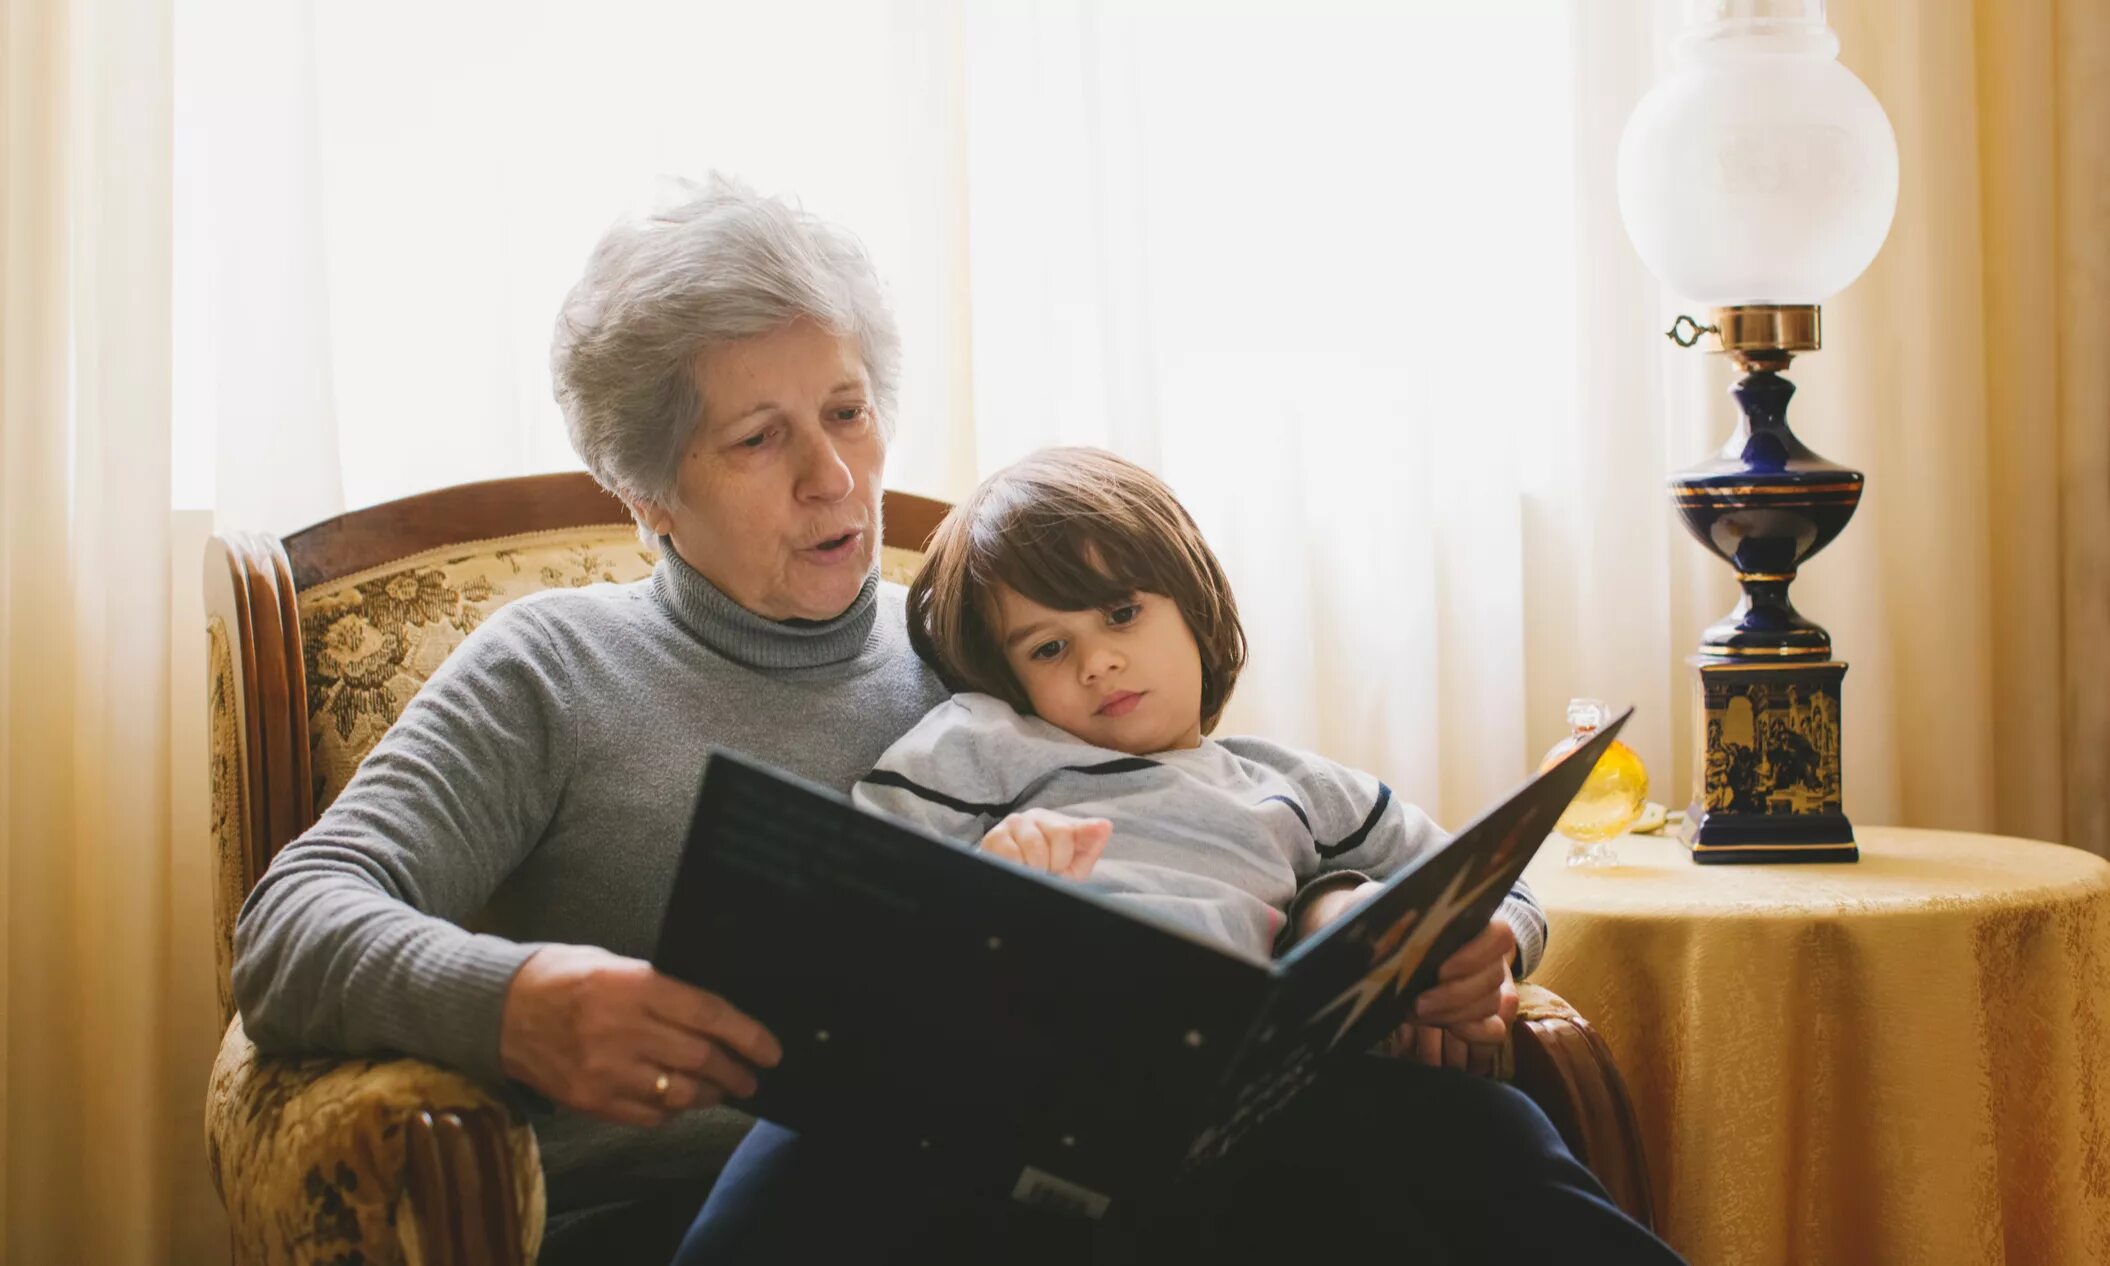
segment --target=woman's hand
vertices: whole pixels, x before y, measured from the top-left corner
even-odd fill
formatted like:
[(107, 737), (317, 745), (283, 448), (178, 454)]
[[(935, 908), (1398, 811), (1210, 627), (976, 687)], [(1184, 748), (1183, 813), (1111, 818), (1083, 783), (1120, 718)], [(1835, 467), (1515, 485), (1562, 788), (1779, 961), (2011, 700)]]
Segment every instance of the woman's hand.
[(525, 961), (509, 985), (502, 1013), (499, 1056), (502, 1072), (563, 1105), (620, 1124), (656, 1126), (677, 1112), (754, 1094), (756, 1067), (773, 1067), (781, 1058), (781, 1046), (766, 1029), (719, 997), (660, 974), (647, 963), (595, 947), (557, 944), (542, 948)]
[(1515, 933), (1507, 921), (1497, 915), (1481, 933), (1450, 956), (1439, 969), (1437, 983), (1415, 1000), (1414, 1020), (1401, 1026), (1386, 1042), (1387, 1053), (1432, 1066), (1468, 1067), (1471, 1044), (1493, 1044), (1504, 1040), (1518, 1008), (1518, 993), (1510, 967), (1516, 947)]
[(978, 847), (985, 852), (1052, 875), (1080, 880), (1088, 876), (1105, 848), (1111, 833), (1111, 822), (1106, 819), (1079, 819), (1045, 809), (1031, 809), (1007, 816), (984, 836)]

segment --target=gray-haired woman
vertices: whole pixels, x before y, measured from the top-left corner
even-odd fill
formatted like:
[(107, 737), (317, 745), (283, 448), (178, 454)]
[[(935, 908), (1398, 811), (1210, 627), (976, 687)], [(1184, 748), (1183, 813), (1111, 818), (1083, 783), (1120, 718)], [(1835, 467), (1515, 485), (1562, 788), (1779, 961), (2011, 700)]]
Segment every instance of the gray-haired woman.
[[(775, 1039), (730, 1002), (655, 973), (645, 960), (675, 867), (705, 749), (723, 744), (844, 791), (943, 694), (906, 642), (901, 590), (877, 579), (882, 479), (897, 376), (898, 336), (871, 265), (851, 238), (783, 204), (719, 183), (680, 206), (608, 232), (564, 306), (552, 350), (556, 390), (576, 448), (600, 482), (625, 500), (664, 556), (651, 578), (632, 585), (537, 593), (502, 607), (444, 662), (315, 826), (281, 852), (238, 921), (234, 985), (247, 1030), (264, 1050), (403, 1051), (485, 1077), (523, 1082), (559, 1106), (536, 1123), (551, 1207), (545, 1262), (580, 1252), (611, 1262), (624, 1238), (665, 1256), (724, 1149), (725, 1120), (684, 1110), (744, 1095), (780, 1053)], [(583, 1244), (584, 1211), (672, 1192), (666, 1212), (601, 1219)], [(481, 911), (482, 934), (459, 925)]]

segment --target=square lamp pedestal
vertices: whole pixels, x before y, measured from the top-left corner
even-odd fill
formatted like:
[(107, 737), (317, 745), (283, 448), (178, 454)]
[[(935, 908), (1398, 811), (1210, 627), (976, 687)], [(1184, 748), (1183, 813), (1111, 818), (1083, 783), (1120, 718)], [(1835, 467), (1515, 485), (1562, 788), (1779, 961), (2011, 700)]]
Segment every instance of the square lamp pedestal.
[(1683, 834), (1696, 862), (1850, 862), (1859, 859), (1852, 828), (1841, 807), (1840, 736), (1840, 686), (1847, 667), (1844, 662), (1809, 661), (1774, 664), (1696, 656), (1689, 661), (1695, 669), (1695, 698), (1698, 705), (1696, 787)]

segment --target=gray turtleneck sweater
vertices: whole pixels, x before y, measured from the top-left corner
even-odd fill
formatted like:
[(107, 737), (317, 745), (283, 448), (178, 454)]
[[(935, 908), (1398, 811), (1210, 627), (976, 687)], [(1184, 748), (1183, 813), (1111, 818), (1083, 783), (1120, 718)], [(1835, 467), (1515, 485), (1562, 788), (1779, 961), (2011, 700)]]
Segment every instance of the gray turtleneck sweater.
[[(237, 923), (233, 985), (248, 1034), (264, 1051), (405, 1052), (496, 1081), (502, 1001), (515, 970), (543, 943), (591, 944), (641, 959), (652, 953), (708, 747), (724, 746), (846, 792), (945, 692), (907, 645), (902, 589), (870, 577), (848, 612), (826, 623), (771, 622), (740, 608), (669, 550), (646, 581), (531, 594), (502, 607), (445, 660), (314, 826), (280, 853), (248, 899)], [(535, 1120), (553, 1210), (633, 1197), (657, 1181), (685, 1182), (715, 1170), (738, 1118), (694, 1112), (649, 1132), (558, 1111)]]

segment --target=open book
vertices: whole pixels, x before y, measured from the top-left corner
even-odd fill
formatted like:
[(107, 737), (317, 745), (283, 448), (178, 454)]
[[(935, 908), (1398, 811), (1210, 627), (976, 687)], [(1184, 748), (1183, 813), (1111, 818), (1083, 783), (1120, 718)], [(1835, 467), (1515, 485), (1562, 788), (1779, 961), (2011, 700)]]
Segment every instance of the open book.
[(1112, 1199), (1157, 1192), (1229, 1158), (1256, 1127), (1294, 1099), (1335, 1057), (1361, 1052), (1403, 1022), (1447, 955), (1482, 930), (1631, 711), (1280, 959), (1264, 960), (1132, 912), (1072, 882), (1031, 872), (853, 806), (848, 798), (723, 751), (709, 757), (654, 960), (657, 969), (726, 997), (775, 1032), (786, 1052), (745, 1108), (799, 1132), (852, 1131), (905, 1146), (970, 1149), (1017, 1168), (1020, 1199), (1066, 1204), (1095, 1215)]

